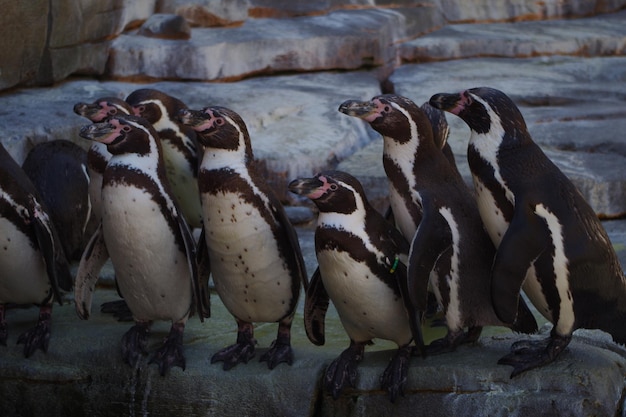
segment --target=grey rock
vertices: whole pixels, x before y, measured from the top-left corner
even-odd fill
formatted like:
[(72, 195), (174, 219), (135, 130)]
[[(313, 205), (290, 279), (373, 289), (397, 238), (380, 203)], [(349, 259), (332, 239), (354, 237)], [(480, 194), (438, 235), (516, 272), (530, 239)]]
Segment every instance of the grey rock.
[(194, 1), (186, 0), (176, 0), (161, 3), (159, 10), (160, 13), (174, 13), (183, 17), (188, 21), (191, 26), (198, 27), (206, 27), (227, 26), (240, 24), (248, 18), (248, 14), (249, 0), (198, 0)]
[(184, 17), (172, 14), (154, 14), (144, 22), (137, 32), (138, 35), (152, 38), (181, 40), (182, 39), (189, 39), (191, 36), (191, 28)]

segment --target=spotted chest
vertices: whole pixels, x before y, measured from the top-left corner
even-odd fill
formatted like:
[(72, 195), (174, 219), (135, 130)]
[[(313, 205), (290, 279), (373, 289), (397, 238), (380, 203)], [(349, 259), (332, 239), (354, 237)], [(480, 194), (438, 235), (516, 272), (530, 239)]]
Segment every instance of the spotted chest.
[(275, 322), (288, 315), (292, 307), (292, 275), (280, 251), (274, 232), (257, 206), (246, 201), (238, 192), (222, 191), (214, 193), (202, 193), (203, 218), (206, 240), (209, 251), (212, 274), (218, 294), (231, 314), (242, 320), (257, 322)]
[(324, 286), (337, 310), (341, 321), (350, 338), (356, 341), (366, 341), (376, 338), (391, 340), (400, 345), (408, 343), (412, 338), (407, 315), (401, 297), (395, 294), (391, 288), (376, 276), (372, 272), (365, 263), (356, 261), (345, 251), (323, 250), (316, 253)]

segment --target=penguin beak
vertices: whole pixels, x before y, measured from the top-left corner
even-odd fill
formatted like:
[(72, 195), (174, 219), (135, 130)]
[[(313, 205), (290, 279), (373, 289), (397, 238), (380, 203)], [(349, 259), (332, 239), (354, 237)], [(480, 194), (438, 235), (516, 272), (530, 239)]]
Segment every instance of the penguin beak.
[(454, 93), (450, 94), (446, 93), (441, 93), (433, 95), (430, 99), (429, 102), (430, 105), (438, 109), (449, 112), (453, 114), (457, 115), (464, 109), (466, 105), (470, 103), (470, 98), (466, 91), (462, 93)]
[[(288, 188), (291, 192), (299, 195), (307, 197), (314, 200), (320, 197), (325, 191), (323, 188), (325, 184), (316, 177), (311, 178), (303, 178), (297, 179), (289, 183)], [(320, 194), (320, 190), (322, 191)]]
[(181, 109), (177, 115), (178, 120), (183, 124), (191, 127), (195, 130), (206, 122), (206, 118), (207, 114), (202, 111), (197, 111), (189, 109)]
[(366, 119), (377, 111), (377, 107), (372, 101), (367, 101), (347, 100), (339, 106), (338, 111), (345, 114), (349, 116), (356, 117), (362, 119)]
[(117, 133), (118, 129), (112, 124), (107, 122), (103, 122), (84, 126), (80, 131), (79, 134), (82, 138), (90, 140), (95, 141), (106, 143), (112, 133)]

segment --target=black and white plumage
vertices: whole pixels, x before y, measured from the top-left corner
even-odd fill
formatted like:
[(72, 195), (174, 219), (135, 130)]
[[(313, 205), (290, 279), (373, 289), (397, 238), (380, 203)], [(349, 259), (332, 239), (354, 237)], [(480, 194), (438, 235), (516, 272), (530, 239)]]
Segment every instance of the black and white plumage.
[[(421, 348), (423, 343), (419, 325), (419, 315), (412, 306), (406, 292), (406, 259), (410, 245), (399, 231), (369, 204), (361, 184), (349, 174), (338, 171), (325, 171), (313, 177), (294, 180), (289, 185), (290, 191), (311, 199), (320, 210), (315, 235), (315, 245), (319, 268), (314, 274), (306, 294), (305, 313), (305, 326), (309, 339), (316, 345), (324, 344), (324, 319), (329, 300), (333, 301), (345, 330), (350, 338), (350, 345), (328, 368), (324, 379), (326, 387), (336, 399), (347, 385), (355, 386), (357, 363), (362, 360), (365, 346), (375, 338), (390, 340), (398, 344), (398, 349), (381, 379), (383, 389), (387, 390), (392, 401), (403, 392), (406, 381), (413, 338)], [(412, 335), (412, 327), (418, 331), (417, 335)]]
[(610, 333), (617, 342), (626, 344), (626, 280), (608, 236), (592, 209), (572, 183), (548, 158), (530, 136), (521, 112), (510, 98), (499, 90), (481, 86), (459, 93), (434, 95), (429, 102), (434, 106), (458, 116), (466, 122), (471, 131), (468, 148), (468, 161), (473, 176), (479, 210), (486, 228), (497, 249), (492, 271), (492, 296), (497, 314), (505, 322), (513, 322), (522, 289), (541, 313), (554, 324), (550, 337), (542, 342), (522, 341), (513, 345), (512, 352), (498, 362), (514, 366), (511, 377), (533, 368), (552, 362), (568, 344), (575, 329), (582, 328), (598, 328)]
[[(209, 107), (199, 111), (185, 110), (180, 113), (181, 121), (195, 129), (204, 152), (199, 174), (199, 184), (203, 213), (203, 237), (199, 245), (206, 243), (212, 277), (221, 300), (238, 322), (237, 343), (218, 352), (211, 359), (212, 363), (222, 360), (224, 369), (229, 369), (241, 362), (245, 363), (256, 354), (252, 322), (279, 322), (278, 335), (269, 350), (259, 360), (268, 362), (270, 370), (283, 361), (291, 365), (293, 358), (290, 339), (292, 322), (300, 292), (301, 282), (306, 282), (306, 272), (296, 233), (289, 221), (282, 205), (255, 166), (249, 134), (242, 118), (232, 110), (221, 107)], [(200, 255), (205, 252), (199, 248)]]
[[(92, 142), (87, 153), (87, 167), (90, 180), (89, 185), (89, 195), (96, 224), (100, 222), (101, 202), (102, 177), (107, 164), (111, 156), (105, 144), (98, 142)], [(121, 98), (113, 97), (103, 97), (97, 99), (92, 103), (88, 103), (80, 102), (74, 105), (73, 111), (78, 115), (84, 117), (92, 122), (97, 123), (105, 121), (111, 117), (120, 114), (132, 114), (132, 107)]]
[(38, 144), (31, 149), (23, 163), (22, 168), (38, 191), (46, 206), (51, 219), (54, 224), (65, 254), (68, 261), (79, 260), (88, 239), (95, 229), (89, 193), (89, 186), (90, 182), (87, 165), (87, 152), (82, 148), (74, 143), (67, 140), (54, 140)]
[(167, 176), (182, 213), (192, 229), (201, 227), (202, 213), (197, 182), (198, 168), (197, 140), (195, 130), (180, 123), (177, 117), (179, 111), (188, 108), (182, 101), (163, 92), (155, 89), (139, 89), (132, 92), (125, 100), (132, 106), (134, 115), (144, 118), (153, 125), (158, 134), (161, 141)]
[(102, 192), (102, 222), (84, 253), (77, 275), (75, 295), (77, 314), (82, 318), (88, 318), (92, 293), (102, 258), (109, 255), (115, 269), (117, 283), (133, 315), (136, 324), (122, 337), (123, 360), (133, 366), (145, 352), (149, 328), (154, 320), (168, 320), (172, 322), (171, 333), (150, 361), (158, 363), (162, 376), (172, 366), (186, 367), (182, 344), (184, 327), (195, 305), (202, 317), (208, 316), (208, 294), (202, 292), (196, 267), (194, 241), (173, 197), (166, 176), (157, 134), (148, 122), (135, 116), (114, 116), (106, 122), (85, 126), (80, 133), (83, 138), (99, 141), (106, 144), (112, 156), (104, 173)]
[[(382, 95), (365, 102), (348, 101), (340, 107), (340, 111), (365, 120), (384, 137), (384, 166), (390, 182), (392, 209), (400, 230), (411, 242), (408, 273), (409, 292), (413, 304), (423, 311), (426, 307), (429, 281), (438, 301), (443, 307), (443, 311), (449, 331), (446, 337), (432, 343), (428, 348), (429, 354), (454, 350), (458, 344), (472, 342), (479, 337), (484, 325), (505, 325), (495, 314), (490, 296), (490, 272), (495, 249), (484, 229), (474, 198), (459, 173), (442, 151), (441, 144), (434, 141), (429, 120), (423, 110), (407, 98), (395, 95)], [(537, 329), (536, 322), (523, 301), (520, 305), (520, 321), (510, 325), (516, 331), (533, 332)]]
[(70, 291), (72, 287), (72, 279), (62, 246), (44, 203), (31, 181), (1, 143), (0, 146), (0, 344), (6, 345), (8, 333), (5, 315), (7, 304), (27, 305), (34, 304), (40, 306), (38, 325), (19, 336), (17, 343), (24, 344), (24, 355), (29, 358), (38, 348), (46, 352), (49, 345), (52, 307), (53, 301), (62, 302), (62, 291)]

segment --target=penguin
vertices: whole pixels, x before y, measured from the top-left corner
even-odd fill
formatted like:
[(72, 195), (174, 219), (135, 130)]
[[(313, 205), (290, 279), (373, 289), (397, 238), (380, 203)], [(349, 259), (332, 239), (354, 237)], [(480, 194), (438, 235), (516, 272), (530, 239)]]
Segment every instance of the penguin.
[(198, 140), (204, 149), (198, 179), (203, 211), (203, 229), (198, 252), (209, 257), (211, 272), (217, 293), (229, 312), (235, 317), (238, 327), (237, 343), (221, 350), (212, 356), (211, 363), (223, 362), (223, 369), (228, 370), (240, 363), (246, 363), (255, 356), (254, 322), (279, 322), (278, 335), (268, 351), (259, 358), (271, 369), (283, 362), (292, 365), (293, 353), (291, 346), (291, 327), (302, 284), (307, 285), (307, 275), (296, 232), (288, 219), (283, 206), (256, 167), (248, 130), (240, 114), (223, 107), (208, 107), (201, 110), (182, 110), (179, 114), (181, 122), (193, 128), (198, 134)]
[(202, 214), (197, 181), (198, 169), (197, 140), (196, 133), (193, 129), (180, 123), (177, 118), (178, 111), (188, 108), (182, 101), (156, 89), (139, 89), (132, 92), (125, 100), (132, 106), (134, 114), (144, 118), (153, 125), (161, 140), (167, 176), (179, 205), (185, 218), (192, 228), (201, 228)]
[(5, 317), (7, 305), (39, 305), (39, 314), (37, 326), (18, 336), (17, 344), (24, 344), (24, 357), (31, 357), (37, 349), (47, 352), (51, 333), (51, 317), (54, 300), (62, 306), (62, 296), (64, 291), (72, 291), (72, 278), (67, 260), (55, 228), (43, 200), (30, 180), (0, 142), (0, 344), (6, 346), (8, 332)]
[(201, 320), (207, 316), (208, 299), (201, 295), (201, 289), (195, 261), (195, 245), (189, 229), (178, 209), (165, 174), (165, 168), (156, 132), (146, 120), (135, 116), (117, 115), (104, 122), (82, 127), (80, 137), (105, 143), (112, 156), (104, 172), (102, 194), (102, 221), (81, 259), (76, 280), (76, 309), (80, 319), (88, 319), (91, 297), (98, 271), (92, 268), (100, 265), (101, 256), (109, 256), (116, 271), (116, 281), (134, 317), (135, 325), (124, 334), (122, 341), (122, 358), (130, 366), (135, 366), (142, 354), (146, 354), (146, 345), (151, 323), (156, 320), (168, 320), (172, 323), (169, 335), (149, 362), (158, 364), (160, 373), (164, 375), (173, 365), (185, 369), (186, 363), (183, 351), (183, 334), (186, 323), (194, 307), (199, 310)]
[[(423, 342), (419, 326), (410, 326), (411, 319), (419, 323), (419, 319), (407, 295), (406, 266), (409, 244), (400, 232), (369, 204), (362, 186), (353, 176), (341, 171), (324, 171), (311, 178), (302, 178), (292, 181), (288, 187), (291, 192), (311, 199), (319, 209), (319, 213), (315, 235), (315, 248), (319, 267), (311, 279), (306, 296), (304, 315), (305, 327), (309, 339), (316, 345), (324, 345), (324, 319), (330, 298), (335, 306), (343, 326), (350, 339), (350, 345), (327, 368), (323, 383), (336, 400), (346, 386), (355, 386), (358, 363), (363, 359), (365, 346), (372, 343), (374, 337), (394, 341), (399, 346), (381, 378), (382, 388), (388, 391), (391, 402), (403, 394), (414, 340), (421, 349)], [(417, 335), (412, 334), (414, 328), (418, 330)]]
[(626, 279), (607, 234), (593, 210), (573, 184), (543, 152), (529, 134), (524, 118), (515, 103), (503, 92), (489, 87), (480, 87), (453, 94), (441, 93), (431, 97), (430, 104), (460, 117), (471, 129), (468, 147), (468, 160), (474, 182), (478, 207), (489, 236), (497, 248), (492, 269), (492, 297), (497, 314), (506, 323), (516, 319), (516, 307), (521, 300), (520, 293), (522, 289), (541, 314), (553, 324), (550, 336), (542, 341), (523, 340), (513, 344), (511, 351), (498, 362), (513, 367), (511, 378), (527, 371), (553, 362), (569, 343), (575, 330), (579, 328), (597, 328), (610, 333), (616, 342), (626, 344)]
[(89, 176), (87, 170), (87, 152), (76, 144), (67, 140), (53, 140), (38, 144), (31, 149), (23, 163), (22, 168), (38, 191), (46, 206), (51, 220), (55, 227), (67, 260), (71, 262), (79, 260), (88, 239), (96, 229), (92, 224), (92, 213), (89, 195)]
[(461, 176), (441, 150), (441, 145), (434, 142), (429, 120), (422, 109), (406, 97), (388, 94), (374, 97), (371, 101), (359, 102), (351, 100), (340, 105), (340, 111), (366, 121), (384, 137), (384, 166), (390, 182), (392, 208), (404, 237), (411, 241), (408, 263), (408, 288), (412, 304), (423, 313), (427, 308), (429, 283), (443, 312), (448, 330), (446, 337), (432, 342), (425, 352), (432, 354), (454, 351), (460, 343), (472, 343), (478, 340), (484, 326), (507, 326), (516, 331), (532, 333), (537, 330), (536, 321), (525, 303), (521, 302), (519, 320), (509, 324), (500, 320), (495, 313), (490, 296), (490, 271), (495, 252), (495, 247), (484, 230), (475, 200)]
[[(107, 164), (111, 156), (107, 149), (106, 145), (99, 142), (92, 142), (87, 153), (87, 163), (89, 178), (89, 196), (96, 225), (100, 222), (101, 200), (102, 177)], [(73, 110), (77, 115), (84, 117), (95, 123), (104, 121), (113, 116), (120, 114), (132, 114), (132, 107), (121, 98), (113, 97), (102, 97), (97, 99), (92, 103), (79, 102), (74, 105)]]
[[(87, 154), (89, 179), (89, 193), (95, 225), (99, 225), (101, 218), (101, 192), (103, 175), (111, 155), (104, 143), (92, 141)], [(110, 96), (97, 98), (93, 103), (80, 102), (75, 104), (73, 109), (76, 114), (86, 118), (94, 123), (103, 122), (116, 115), (129, 115), (134, 113), (132, 107), (121, 98)], [(101, 312), (113, 314), (120, 321), (133, 321), (132, 314), (124, 300), (116, 300), (102, 303)], [(108, 256), (104, 256), (99, 260), (100, 266), (93, 265), (93, 269), (99, 271), (104, 264), (108, 260)], [(118, 285), (117, 292), (122, 297)]]

